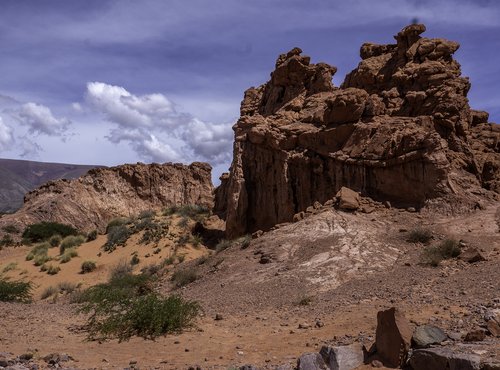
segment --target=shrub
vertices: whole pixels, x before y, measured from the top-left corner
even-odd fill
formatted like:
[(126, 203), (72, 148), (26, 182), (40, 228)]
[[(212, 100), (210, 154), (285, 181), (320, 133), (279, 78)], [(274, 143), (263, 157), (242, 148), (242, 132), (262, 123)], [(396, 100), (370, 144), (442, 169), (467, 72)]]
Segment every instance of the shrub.
[(59, 251), (61, 255), (65, 252), (66, 249), (73, 248), (80, 246), (85, 240), (85, 239), (86, 238), (81, 235), (76, 235), (78, 236), (68, 236), (64, 238), (61, 242), (59, 247)]
[(141, 273), (147, 275), (154, 275), (158, 273), (160, 271), (161, 267), (160, 265), (156, 264), (151, 264), (141, 269)]
[(17, 234), (21, 231), (14, 225), (10, 224), (2, 227), (2, 229), (5, 233), (12, 234)]
[(70, 249), (66, 249), (63, 254), (60, 258), (60, 263), (66, 263), (70, 261), (73, 258), (78, 256), (78, 254), (76, 250), (76, 248), (68, 248)]
[(311, 304), (313, 300), (311, 296), (309, 296), (305, 295), (301, 297), (298, 302), (298, 305), (302, 306), (306, 306), (311, 305)]
[(151, 210), (147, 210), (140, 212), (138, 216), (139, 219), (153, 218), (155, 216), (155, 212)]
[(52, 275), (54, 275), (60, 272), (61, 268), (58, 266), (49, 265), (46, 270), (47, 274)]
[(248, 234), (238, 239), (238, 243), (240, 244), (241, 249), (246, 249), (250, 245), (252, 238), (252, 236)]
[(130, 264), (125, 261), (127, 260), (121, 260), (111, 269), (110, 274), (110, 280), (114, 280), (124, 276), (128, 275), (132, 272), (132, 268)]
[(175, 285), (177, 287), (181, 287), (189, 284), (195, 281), (198, 277), (195, 271), (193, 270), (183, 269), (185, 270), (177, 270), (172, 276), (171, 280)]
[(5, 234), (0, 241), (0, 249), (3, 247), (7, 247), (15, 245), (15, 242), (11, 235), (7, 234)]
[(428, 247), (425, 248), (423, 254), (423, 262), (432, 266), (438, 266), (442, 260), (454, 258), (459, 256), (461, 252), (459, 243), (455, 240), (451, 239), (447, 239), (442, 242), (436, 246)]
[(16, 301), (25, 303), (31, 301), (31, 296), (32, 286), (31, 282), (11, 281), (6, 278), (0, 277), (0, 301), (7, 302)]
[(144, 244), (148, 244), (151, 242), (157, 243), (167, 234), (168, 230), (168, 225), (154, 222), (149, 219), (145, 219), (151, 221), (147, 223), (142, 222), (135, 226), (135, 231), (145, 230), (139, 242), (139, 243)]
[(54, 286), (49, 286), (43, 291), (41, 295), (41, 299), (44, 300), (50, 297), (55, 295), (59, 292), (57, 288)]
[(124, 225), (120, 225), (118, 226), (114, 226), (109, 229), (107, 236), (107, 241), (103, 247), (105, 251), (110, 252), (114, 251), (118, 245), (124, 245), (128, 239), (130, 235), (130, 230)]
[(432, 233), (430, 230), (422, 228), (416, 228), (412, 230), (411, 230), (408, 237), (408, 242), (417, 243), (421, 243), (426, 244), (433, 238)]
[(127, 224), (131, 221), (127, 218), (119, 217), (111, 220), (108, 224), (106, 228), (106, 234), (109, 233), (110, 229), (117, 226), (122, 226)]
[(58, 247), (60, 244), (62, 240), (62, 237), (59, 235), (58, 234), (51, 236), (49, 239), (49, 243), (51, 247)]
[(18, 262), (12, 262), (10, 263), (3, 268), (2, 273), (7, 273), (5, 272), (11, 271), (16, 269), (18, 264), (16, 263)]
[(64, 293), (71, 293), (78, 289), (79, 285), (80, 284), (77, 284), (69, 282), (60, 282), (57, 286), (59, 292)]
[(82, 274), (89, 273), (95, 270), (96, 268), (97, 267), (95, 262), (93, 261), (84, 261), (81, 266), (81, 272)]
[(183, 234), (185, 235), (181, 235), (176, 242), (177, 245), (182, 246), (186, 245), (191, 240), (191, 236), (188, 234)]
[(76, 229), (69, 225), (62, 224), (54, 222), (43, 222), (34, 224), (27, 226), (22, 235), (23, 239), (29, 240), (31, 242), (37, 242), (44, 241), (48, 239), (52, 236), (58, 234), (64, 237), (71, 235), (77, 235), (78, 233)]
[(203, 240), (201, 236), (197, 234), (193, 235), (192, 234), (191, 242), (195, 248), (197, 248), (202, 244)]
[(138, 256), (135, 254), (134, 254), (131, 259), (130, 264), (133, 266), (139, 264), (140, 260)]
[(177, 225), (182, 228), (187, 228), (189, 224), (189, 218), (184, 216), (185, 217), (182, 217), (180, 221), (179, 221)]
[(97, 239), (98, 232), (96, 231), (98, 230), (93, 230), (87, 234), (87, 238), (86, 241), (89, 242)]
[(51, 258), (46, 254), (42, 254), (40, 255), (36, 255), (33, 260), (35, 266), (41, 266), (45, 264), (47, 262), (51, 260)]
[(233, 243), (229, 240), (223, 239), (216, 245), (216, 252), (220, 252), (227, 249), (227, 248), (231, 247)]
[(48, 250), (50, 246), (51, 245), (46, 242), (35, 245), (34, 247), (33, 247), (26, 257), (26, 261), (33, 260), (36, 256), (40, 256), (44, 255), (47, 256)]
[(164, 259), (162, 263), (162, 266), (171, 265), (175, 262), (175, 256), (173, 255), (171, 256), (170, 256)]
[(201, 215), (207, 214), (210, 212), (209, 209), (203, 206), (195, 205), (186, 205), (182, 206), (175, 206), (168, 208), (163, 211), (163, 216), (169, 216), (173, 214), (177, 214), (183, 217), (187, 217), (195, 219), (199, 219)]

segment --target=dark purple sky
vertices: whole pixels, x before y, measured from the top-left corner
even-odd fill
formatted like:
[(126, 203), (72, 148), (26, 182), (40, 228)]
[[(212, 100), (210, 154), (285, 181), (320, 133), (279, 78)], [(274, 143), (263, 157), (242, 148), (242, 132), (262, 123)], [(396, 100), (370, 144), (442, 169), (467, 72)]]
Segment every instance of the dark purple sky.
[(66, 162), (113, 165), (126, 162), (209, 161), (215, 166), (215, 176), (228, 167), (231, 158), (232, 126), (238, 116), (243, 90), (267, 81), (278, 54), (299, 45), (314, 62), (324, 61), (340, 68), (333, 80), (338, 85), (359, 60), (359, 47), (364, 42), (392, 43), (394, 35), (414, 18), (427, 25), (426, 37), (443, 37), (460, 42), (461, 47), (455, 56), (462, 65), (463, 74), (471, 78), (472, 89), (469, 95), (472, 107), (490, 111), (490, 120), (500, 122), (500, 1), (403, 0), (357, 1), (311, 0), (91, 0), (79, 1), (57, 0), (1, 0), (0, 8), (0, 157)]

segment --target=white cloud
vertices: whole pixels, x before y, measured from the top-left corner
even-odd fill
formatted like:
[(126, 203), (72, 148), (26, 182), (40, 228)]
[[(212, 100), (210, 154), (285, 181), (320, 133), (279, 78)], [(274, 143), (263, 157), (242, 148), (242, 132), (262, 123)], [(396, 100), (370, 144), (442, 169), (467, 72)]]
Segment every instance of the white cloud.
[(68, 118), (56, 118), (54, 116), (49, 108), (43, 105), (30, 102), (23, 105), (13, 113), (14, 117), (22, 124), (28, 127), (28, 132), (31, 134), (45, 134), (49, 136), (60, 136), (66, 131), (71, 122)]
[(111, 142), (115, 143), (126, 142), (145, 160), (158, 162), (173, 161), (189, 162), (194, 161), (208, 161), (214, 165), (229, 162), (231, 157), (232, 132), (230, 124), (216, 124), (204, 122), (187, 113), (179, 112), (175, 109), (175, 104), (162, 94), (134, 95), (122, 87), (110, 85), (100, 82), (91, 82), (87, 84), (86, 101), (92, 109), (103, 114), (106, 119), (114, 125), (106, 137)]
[(7, 126), (3, 121), (1, 116), (0, 118), (0, 151), (3, 151), (9, 149), (13, 143), (14, 140), (12, 127)]

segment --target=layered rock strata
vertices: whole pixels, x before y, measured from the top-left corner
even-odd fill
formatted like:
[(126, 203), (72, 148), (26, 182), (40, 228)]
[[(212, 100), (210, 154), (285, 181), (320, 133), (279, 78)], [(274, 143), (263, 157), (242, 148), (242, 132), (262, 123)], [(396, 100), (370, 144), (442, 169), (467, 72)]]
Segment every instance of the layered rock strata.
[(216, 192), (216, 212), (226, 219), (226, 229), (229, 237), (261, 229), (266, 230), (278, 223), (290, 221), (296, 213), (304, 210), (316, 201), (323, 203), (345, 186), (378, 200), (389, 200), (392, 204), (422, 208), (428, 200), (449, 196), (467, 198), (472, 207), (476, 196), (496, 196), (487, 191), (500, 192), (500, 126), (488, 122), (488, 113), (470, 110), (467, 97), (470, 86), (469, 78), (461, 76), (460, 64), (451, 57), (460, 44), (449, 40), (422, 38), (425, 25), (415, 24), (405, 28), (395, 36), (396, 43), (387, 45), (363, 44), (360, 52), (362, 60), (356, 69), (347, 75), (340, 88), (333, 86), (332, 81), (336, 68), (324, 63), (312, 64), (309, 57), (301, 55), (299, 47), (279, 56), (270, 80), (260, 87), (247, 89), (241, 104), (241, 117), (233, 128), (235, 132), (233, 160), (229, 174), (222, 177), (222, 183)]
[(210, 208), (213, 207), (213, 186), (211, 180), (211, 165), (196, 162), (190, 165), (168, 163), (164, 164), (129, 164), (108, 168), (100, 168), (91, 170), (85, 175), (77, 179), (51, 181), (26, 195), (23, 207), (15, 214), (1, 217), (0, 225), (12, 224), (21, 226), (42, 221), (54, 221), (72, 225), (81, 231), (89, 231), (96, 229), (102, 233), (110, 219), (119, 216), (133, 216), (144, 210), (159, 210), (165, 207), (194, 204)]

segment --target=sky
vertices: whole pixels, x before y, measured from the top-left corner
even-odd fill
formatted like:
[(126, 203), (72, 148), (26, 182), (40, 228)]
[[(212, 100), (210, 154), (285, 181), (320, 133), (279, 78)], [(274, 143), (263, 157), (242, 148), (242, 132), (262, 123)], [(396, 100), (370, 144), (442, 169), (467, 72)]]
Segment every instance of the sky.
[(325, 62), (339, 67), (333, 82), (338, 86), (359, 61), (359, 48), (363, 42), (394, 43), (393, 35), (415, 19), (427, 26), (426, 37), (442, 37), (459, 42), (461, 46), (455, 56), (462, 66), (462, 74), (471, 78), (470, 104), (473, 108), (490, 111), (490, 121), (500, 122), (500, 0), (353, 0), (347, 1), (325, 0), (46, 0), (0, 0), (0, 157), (64, 163), (107, 165), (141, 162), (147, 163), (207, 161), (214, 167), (213, 176), (216, 183), (220, 174), (228, 169), (232, 158), (233, 124), (238, 120), (240, 103), (245, 89), (266, 82), (279, 54), (298, 46), (315, 62)]

